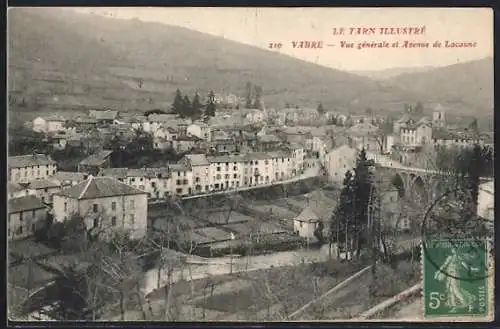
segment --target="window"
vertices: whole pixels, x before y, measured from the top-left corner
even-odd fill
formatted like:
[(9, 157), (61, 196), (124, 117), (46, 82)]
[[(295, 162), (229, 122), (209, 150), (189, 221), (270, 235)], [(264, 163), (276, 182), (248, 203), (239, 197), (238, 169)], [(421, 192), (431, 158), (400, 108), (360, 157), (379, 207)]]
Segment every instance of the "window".
[(23, 226), (21, 226), (23, 225), (19, 226), (18, 233), (19, 235), (23, 234)]
[(98, 218), (94, 218), (93, 223), (93, 227), (96, 228), (99, 226), (99, 220)]
[(111, 224), (112, 226), (116, 226), (116, 216), (113, 216), (111, 219)]
[(177, 194), (182, 194), (182, 190), (183, 192), (182, 188), (177, 188), (176, 191)]
[(177, 176), (180, 177), (181, 175), (181, 173), (179, 172), (177, 172)]
[(179, 179), (176, 180), (176, 185), (181, 185), (182, 183), (183, 182)]
[(233, 178), (237, 178), (237, 174), (233, 174)]
[(32, 217), (35, 218), (36, 214), (36, 210), (32, 210)]
[(229, 174), (225, 174), (225, 179), (229, 179)]
[(219, 165), (216, 170), (219, 172), (220, 170), (221, 172), (221, 167)]
[(135, 182), (135, 178), (131, 178), (130, 180), (131, 182)]
[(135, 218), (134, 214), (130, 214), (129, 217), (129, 221), (131, 226), (134, 226), (135, 224)]
[(111, 204), (111, 208), (114, 212), (116, 209), (116, 202), (112, 202)]
[(188, 180), (186, 179), (184, 179), (183, 182), (184, 185), (187, 185), (188, 184)]
[(221, 175), (219, 174), (217, 174), (216, 177), (217, 180), (221, 179)]
[(130, 207), (131, 209), (135, 209), (135, 200), (130, 200)]
[(233, 169), (235, 171), (237, 171), (237, 166), (234, 166)]
[(199, 176), (198, 178), (197, 176), (195, 179), (195, 182), (199, 182), (200, 180)]
[(56, 170), (53, 170), (53, 175), (57, 174), (56, 173)]

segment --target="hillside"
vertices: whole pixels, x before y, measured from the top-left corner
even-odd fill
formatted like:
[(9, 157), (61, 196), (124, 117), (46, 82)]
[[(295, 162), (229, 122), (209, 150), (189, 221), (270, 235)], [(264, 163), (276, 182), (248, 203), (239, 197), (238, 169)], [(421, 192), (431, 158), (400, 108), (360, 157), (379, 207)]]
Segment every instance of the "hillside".
[[(264, 100), (268, 106), (283, 106), (286, 102), (314, 106), (321, 101), (326, 108), (361, 110), (367, 107), (378, 108), (391, 104), (398, 109), (403, 102), (415, 100), (395, 88), (387, 88), (379, 83), (363, 77), (327, 68), (290, 57), (183, 28), (156, 23), (147, 23), (136, 20), (122, 20), (75, 13), (67, 9), (18, 8), (9, 10), (9, 92), (17, 98), (11, 109), (16, 112), (27, 112), (59, 109), (64, 110), (75, 110), (83, 106), (105, 106), (123, 109), (148, 109), (169, 106), (176, 88), (191, 94), (198, 89), (202, 94), (211, 89), (220, 93), (231, 93), (244, 96), (246, 81), (263, 86)], [(22, 97), (26, 101), (19, 106)]]
[(494, 80), (493, 58), (485, 58), (485, 59), (463, 63), (453, 65), (434, 69), (423, 72), (406, 73), (387, 80), (387, 87), (392, 85), (403, 89), (419, 98), (427, 103), (440, 103), (445, 104), (447, 108), (453, 109), (454, 113), (469, 114), (484, 116), (493, 116)]
[(399, 75), (407, 73), (424, 72), (435, 68), (431, 66), (425, 66), (423, 67), (402, 67), (392, 68), (381, 70), (359, 71), (351, 71), (351, 73), (358, 75), (367, 77), (374, 80), (383, 80), (393, 78)]

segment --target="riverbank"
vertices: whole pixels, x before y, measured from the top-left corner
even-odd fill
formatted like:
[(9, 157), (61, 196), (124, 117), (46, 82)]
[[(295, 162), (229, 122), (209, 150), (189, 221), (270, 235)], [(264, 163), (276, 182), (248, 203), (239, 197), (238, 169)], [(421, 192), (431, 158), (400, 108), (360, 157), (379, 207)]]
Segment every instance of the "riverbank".
[[(307, 302), (316, 298), (362, 268), (362, 263), (342, 263), (338, 261), (330, 260), (321, 262), (306, 263), (290, 266), (272, 267), (235, 273), (210, 276), (191, 280), (183, 279), (172, 284), (170, 288), (162, 288), (153, 290), (148, 296), (150, 303), (145, 302), (143, 306), (148, 321), (156, 321), (164, 320), (171, 321), (268, 321), (285, 320), (287, 315), (300, 308)], [(144, 315), (137, 304), (135, 308), (129, 309), (125, 315), (125, 320), (141, 320)], [(115, 312), (114, 316), (108, 315), (107, 319), (120, 320), (120, 315)]]

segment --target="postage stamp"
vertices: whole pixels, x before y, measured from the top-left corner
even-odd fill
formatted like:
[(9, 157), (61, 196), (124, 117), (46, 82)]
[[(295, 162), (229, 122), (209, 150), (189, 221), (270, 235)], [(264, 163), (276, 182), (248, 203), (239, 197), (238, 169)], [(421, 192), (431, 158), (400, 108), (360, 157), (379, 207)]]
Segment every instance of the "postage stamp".
[(427, 241), (423, 245), (423, 276), (424, 318), (446, 316), (452, 317), (469, 316), (488, 316), (490, 307), (489, 298), (492, 291), (489, 286), (488, 247), (487, 241), (482, 239), (463, 239), (447, 240), (442, 239)]

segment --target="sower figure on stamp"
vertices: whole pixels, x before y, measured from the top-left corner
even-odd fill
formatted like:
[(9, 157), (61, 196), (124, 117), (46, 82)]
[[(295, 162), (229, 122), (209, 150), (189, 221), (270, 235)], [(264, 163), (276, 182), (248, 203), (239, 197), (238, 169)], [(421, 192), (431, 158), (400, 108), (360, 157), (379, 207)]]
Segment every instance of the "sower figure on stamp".
[(442, 266), (436, 272), (434, 276), (435, 279), (441, 281), (445, 281), (446, 292), (447, 294), (446, 305), (452, 309), (451, 312), (456, 312), (457, 307), (465, 307), (470, 306), (474, 302), (475, 296), (473, 295), (465, 289), (461, 289), (459, 278), (460, 274), (460, 268), (462, 267), (469, 271), (477, 271), (477, 268), (472, 268), (466, 264), (457, 252), (455, 248), (451, 248), (452, 255), (448, 256)]

